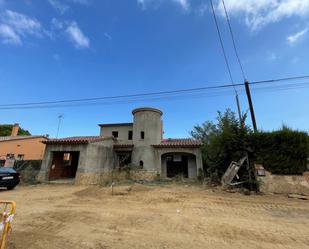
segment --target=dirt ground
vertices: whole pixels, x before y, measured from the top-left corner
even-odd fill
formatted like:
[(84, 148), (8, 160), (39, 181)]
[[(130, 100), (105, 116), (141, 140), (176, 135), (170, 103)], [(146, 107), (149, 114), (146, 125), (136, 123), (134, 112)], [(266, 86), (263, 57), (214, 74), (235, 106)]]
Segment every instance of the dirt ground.
[(20, 186), (12, 191), (0, 191), (0, 199), (8, 199), (17, 201), (17, 215), (14, 219), (9, 248), (26, 249), (38, 249), (75, 248), (79, 249), (132, 248), (212, 248), (238, 248), (289, 248), (294, 249), (309, 248), (309, 201), (288, 198), (281, 196), (246, 196), (241, 194), (216, 191), (197, 186), (181, 186), (177, 185), (155, 186), (136, 185), (115, 187), (115, 195), (111, 196), (111, 188), (77, 186), (69, 185), (37, 185), (35, 186)]

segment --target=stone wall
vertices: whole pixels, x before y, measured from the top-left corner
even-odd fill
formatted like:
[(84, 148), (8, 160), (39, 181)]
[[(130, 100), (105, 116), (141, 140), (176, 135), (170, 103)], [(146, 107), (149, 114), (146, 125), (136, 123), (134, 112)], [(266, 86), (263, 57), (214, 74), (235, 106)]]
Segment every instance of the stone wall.
[(260, 190), (262, 192), (268, 193), (291, 194), (298, 194), (309, 195), (309, 172), (302, 173), (304, 174), (302, 175), (274, 175), (269, 172), (266, 171), (266, 175), (262, 177), (263, 176), (259, 176), (258, 179), (261, 183)]
[(97, 185), (101, 183), (103, 175), (105, 175), (102, 173), (78, 173), (75, 178), (75, 184), (78, 185)]
[(97, 184), (104, 185), (110, 184), (113, 182), (111, 181), (118, 182), (119, 182), (127, 180), (154, 180), (157, 176), (157, 172), (153, 171), (138, 170), (132, 171), (131, 171), (129, 175), (125, 172), (124, 171), (120, 172), (114, 171), (113, 173), (112, 171), (100, 173), (80, 173), (76, 176), (75, 180), (75, 184), (80, 185), (99, 185)]
[(16, 171), (20, 173), (21, 177), (21, 182), (24, 183), (29, 184), (33, 184), (37, 183), (37, 177), (40, 171), (42, 161), (40, 160), (31, 160), (27, 161), (22, 161), (15, 163), (14, 169), (15, 167)]
[(158, 178), (158, 173), (155, 171), (138, 170), (134, 170), (136, 171), (131, 171), (131, 175), (130, 175), (133, 180), (154, 180), (157, 176)]

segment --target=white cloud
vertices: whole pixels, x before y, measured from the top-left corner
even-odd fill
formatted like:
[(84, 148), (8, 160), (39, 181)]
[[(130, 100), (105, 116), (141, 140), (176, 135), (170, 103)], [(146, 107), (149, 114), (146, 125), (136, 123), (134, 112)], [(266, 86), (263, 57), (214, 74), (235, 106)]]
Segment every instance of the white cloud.
[[(57, 36), (57, 33), (64, 33), (70, 40), (74, 45), (75, 47), (80, 49), (83, 48), (88, 48), (90, 47), (90, 43), (89, 38), (85, 36), (85, 35), (79, 27), (76, 21), (62, 21), (56, 18), (52, 18), (51, 22), (51, 26), (53, 37)], [(107, 38), (111, 39), (113, 38), (106, 33), (103, 35), (107, 37)]]
[(40, 22), (33, 18), (31, 18), (23, 14), (8, 10), (6, 10), (4, 14), (2, 16), (2, 22), (3, 22), (12, 27), (18, 34), (23, 35), (30, 34), (34, 35), (41, 36), (42, 28)]
[(48, 0), (49, 4), (58, 12), (63, 15), (64, 14), (70, 9), (69, 3), (85, 5), (90, 5), (90, 0)]
[(63, 22), (60, 21), (56, 18), (52, 18), (51, 25), (53, 30), (54, 29), (63, 29), (64, 25)]
[(76, 48), (89, 48), (90, 45), (89, 38), (86, 37), (78, 26), (76, 22), (71, 22), (66, 29), (66, 33), (67, 33), (70, 39), (74, 44)]
[(0, 37), (2, 38), (2, 42), (4, 43), (15, 44), (22, 44), (21, 39), (17, 33), (9, 26), (5, 24), (0, 24)]
[(196, 10), (196, 13), (201, 16), (204, 16), (208, 9), (208, 5), (205, 3), (203, 3), (199, 5)]
[(188, 10), (190, 9), (190, 0), (137, 0), (137, 4), (142, 8), (145, 9), (148, 5), (153, 4), (158, 4), (156, 5), (166, 2), (172, 2), (178, 5), (183, 9), (187, 11)]
[(56, 0), (48, 0), (48, 1), (52, 7), (56, 10), (61, 14), (64, 14), (69, 8), (70, 7), (66, 4), (62, 2), (64, 1)]
[(174, 2), (178, 4), (185, 10), (189, 10), (190, 6), (189, 0), (171, 0)]
[[(270, 23), (274, 23), (279, 21), (284, 18), (296, 16), (299, 17), (303, 17), (309, 15), (309, 0), (225, 0), (226, 6), (229, 13), (232, 16), (244, 17), (246, 25), (252, 30), (256, 30)], [(224, 14), (223, 7), (221, 1), (218, 0), (217, 7), (220, 11), (223, 16)]]
[(305, 36), (308, 31), (308, 28), (306, 28), (293, 34), (287, 37), (287, 40), (290, 45), (294, 45), (297, 41), (303, 37)]
[(2, 39), (2, 42), (12, 44), (22, 44), (22, 38), (25, 38), (26, 36), (33, 35), (39, 37), (43, 36), (45, 33), (41, 26), (40, 22), (35, 19), (14, 11), (7, 10), (0, 14), (0, 27), (1, 25), (0, 35)]

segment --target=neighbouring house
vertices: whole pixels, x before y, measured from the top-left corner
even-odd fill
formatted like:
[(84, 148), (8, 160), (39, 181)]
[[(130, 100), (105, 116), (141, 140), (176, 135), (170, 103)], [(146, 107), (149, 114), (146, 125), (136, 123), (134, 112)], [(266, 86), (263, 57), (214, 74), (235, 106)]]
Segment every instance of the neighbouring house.
[(172, 177), (181, 174), (189, 178), (195, 178), (202, 166), (201, 142), (190, 138), (178, 139), (163, 139), (163, 131), (162, 112), (154, 108), (137, 108), (132, 111), (133, 117), (133, 123), (100, 124), (100, 136), (73, 137), (58, 139), (50, 139), (43, 142), (47, 145), (39, 176), (39, 181), (47, 181), (55, 179), (68, 178), (75, 178), (75, 183), (82, 184), (98, 184), (103, 175), (111, 172), (112, 169), (124, 167), (125, 165), (132, 164), (140, 167), (139, 174), (143, 177), (154, 177), (159, 175), (162, 177)]
[(4, 164), (5, 162), (19, 160), (42, 160), (44, 155), (45, 148), (45, 144), (42, 143), (42, 141), (46, 141), (49, 139), (45, 136), (41, 135), (32, 135), (22, 136), (18, 135), (19, 128), (19, 124), (14, 124), (12, 128), (11, 136), (0, 136), (0, 161)]

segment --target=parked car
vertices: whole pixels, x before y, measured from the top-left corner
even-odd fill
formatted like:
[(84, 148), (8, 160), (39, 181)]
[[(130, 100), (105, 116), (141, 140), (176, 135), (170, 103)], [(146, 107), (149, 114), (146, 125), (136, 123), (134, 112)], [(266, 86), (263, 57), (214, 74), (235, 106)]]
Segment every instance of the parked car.
[(13, 189), (19, 184), (20, 180), (20, 174), (13, 169), (14, 168), (4, 167), (0, 167), (0, 187), (5, 187), (9, 190), (11, 190)]

